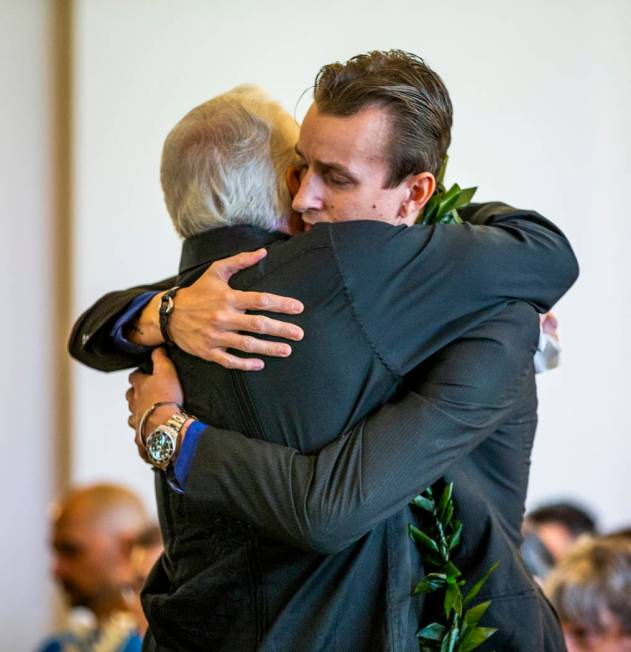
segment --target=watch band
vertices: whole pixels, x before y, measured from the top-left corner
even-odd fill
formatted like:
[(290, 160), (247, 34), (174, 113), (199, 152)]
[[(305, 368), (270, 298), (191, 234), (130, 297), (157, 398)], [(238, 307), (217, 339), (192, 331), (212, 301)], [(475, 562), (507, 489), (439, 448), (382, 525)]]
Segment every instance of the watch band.
[(160, 330), (166, 344), (173, 345), (174, 343), (170, 336), (168, 329), (168, 322), (174, 308), (174, 304), (173, 300), (177, 292), (180, 288), (178, 285), (164, 292), (160, 300), (159, 313), (159, 322)]
[[(172, 427), (177, 430), (179, 434), (185, 422), (191, 417), (183, 411), (175, 413), (167, 420), (166, 425)], [(177, 405), (179, 406), (181, 410), (181, 406)]]
[(173, 414), (166, 422), (166, 426), (171, 427), (177, 434), (176, 444), (172, 459), (172, 463), (177, 456), (181, 447), (182, 439), (182, 429), (187, 420), (193, 417), (182, 411)]
[(144, 431), (146, 422), (152, 413), (158, 408), (163, 406), (170, 405), (174, 406), (181, 410), (183, 410), (182, 406), (178, 403), (173, 401), (162, 401), (154, 404), (149, 407), (143, 414), (139, 423), (137, 430), (137, 435), (144, 446), (146, 438)]

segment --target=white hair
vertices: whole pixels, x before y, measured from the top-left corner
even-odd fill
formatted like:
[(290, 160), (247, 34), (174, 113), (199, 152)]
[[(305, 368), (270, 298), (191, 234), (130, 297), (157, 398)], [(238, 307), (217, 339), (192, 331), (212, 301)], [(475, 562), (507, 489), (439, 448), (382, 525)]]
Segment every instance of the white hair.
[(283, 227), (290, 217), (291, 201), (285, 182), (286, 168), (297, 160), (294, 149), (297, 139), (298, 125), (290, 115), (261, 89), (253, 86), (240, 86), (193, 109), (169, 133), (164, 143), (161, 166), (161, 181), (167, 208), (178, 234), (187, 238), (216, 227), (249, 224), (273, 231)]

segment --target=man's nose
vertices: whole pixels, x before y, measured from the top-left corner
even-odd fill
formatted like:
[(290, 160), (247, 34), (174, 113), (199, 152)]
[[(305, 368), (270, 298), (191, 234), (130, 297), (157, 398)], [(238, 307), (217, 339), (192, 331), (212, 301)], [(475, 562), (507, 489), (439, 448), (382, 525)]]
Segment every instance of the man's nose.
[(292, 205), (293, 209), (300, 213), (322, 210), (323, 206), (320, 189), (320, 184), (314, 174), (308, 170), (302, 177), (298, 191), (293, 200)]

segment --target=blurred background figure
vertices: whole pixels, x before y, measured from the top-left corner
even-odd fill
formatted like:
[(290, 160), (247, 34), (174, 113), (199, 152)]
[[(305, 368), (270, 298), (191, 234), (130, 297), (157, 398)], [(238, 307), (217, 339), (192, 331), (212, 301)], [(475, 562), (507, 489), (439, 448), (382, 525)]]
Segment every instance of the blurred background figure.
[(58, 652), (65, 651), (134, 652), (141, 649), (141, 641), (135, 616), (130, 610), (125, 595), (137, 580), (137, 573), (132, 562), (132, 552), (140, 534), (147, 526), (147, 517), (143, 503), (134, 493), (124, 487), (112, 484), (96, 484), (74, 490), (54, 509), (52, 526), (53, 574), (71, 608), (84, 607), (83, 618), (71, 616), (68, 629), (53, 636), (40, 648), (42, 652)]
[(551, 569), (558, 561), (564, 557), (580, 536), (585, 534), (594, 535), (597, 529), (595, 519), (589, 512), (575, 504), (560, 502), (544, 505), (526, 514), (523, 527), (524, 541), (522, 545), (522, 554), (525, 564), (533, 575), (540, 580), (544, 580)]
[(149, 573), (161, 555), (163, 550), (163, 544), (160, 529), (157, 524), (153, 523), (148, 525), (140, 532), (135, 541), (132, 550), (132, 566), (134, 573), (134, 587), (138, 593), (142, 588)]
[(151, 570), (163, 552), (163, 544), (160, 530), (158, 525), (154, 523), (146, 526), (138, 535), (133, 546), (131, 556), (133, 575), (133, 581), (126, 596), (129, 610), (135, 618), (137, 629), (140, 635), (144, 636), (148, 626), (140, 601), (140, 593)]
[(557, 611), (561, 620), (569, 652), (631, 652), (631, 541), (628, 536), (609, 536), (580, 541), (558, 564), (551, 572), (545, 584), (546, 593)]

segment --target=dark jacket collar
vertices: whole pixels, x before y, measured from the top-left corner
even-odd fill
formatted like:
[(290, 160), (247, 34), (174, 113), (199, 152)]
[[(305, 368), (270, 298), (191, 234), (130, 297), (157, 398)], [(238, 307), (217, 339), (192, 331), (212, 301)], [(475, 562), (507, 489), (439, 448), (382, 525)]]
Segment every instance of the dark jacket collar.
[(285, 234), (277, 232), (270, 232), (257, 227), (245, 225), (216, 228), (186, 239), (183, 243), (179, 269), (180, 274), (190, 269), (205, 263), (227, 257), (243, 251), (252, 251), (265, 246), (275, 241), (289, 238)]

